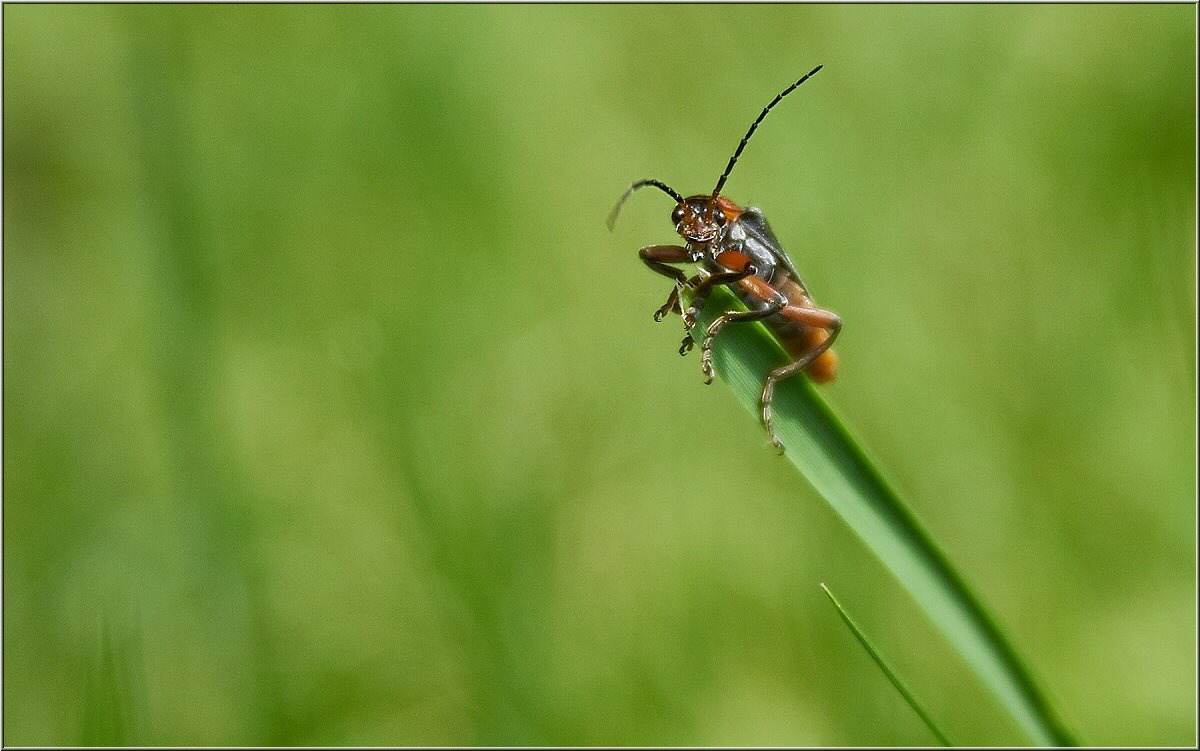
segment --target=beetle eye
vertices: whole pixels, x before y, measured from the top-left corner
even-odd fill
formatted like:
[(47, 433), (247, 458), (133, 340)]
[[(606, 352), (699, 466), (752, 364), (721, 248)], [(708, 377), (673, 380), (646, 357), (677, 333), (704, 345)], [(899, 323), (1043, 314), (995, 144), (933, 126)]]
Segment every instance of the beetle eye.
[(672, 213), (671, 218), (672, 224), (677, 225), (683, 220), (684, 216), (684, 209), (682, 205), (675, 207)]
[(724, 226), (726, 223), (726, 217), (723, 211), (719, 208), (712, 208), (712, 218), (715, 224), (719, 226)]

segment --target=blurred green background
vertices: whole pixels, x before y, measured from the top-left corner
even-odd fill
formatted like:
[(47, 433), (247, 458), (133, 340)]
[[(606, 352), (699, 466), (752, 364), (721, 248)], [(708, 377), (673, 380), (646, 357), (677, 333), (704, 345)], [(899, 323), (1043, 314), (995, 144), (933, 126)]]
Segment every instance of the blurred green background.
[(656, 176), (686, 194), (708, 191), (751, 120), (775, 93), (818, 63), (827, 67), (768, 117), (725, 187), (730, 198), (762, 206), (820, 302), (844, 316), (841, 378), (823, 389), (1005, 629), (1085, 742), (1108, 745), (1195, 744), (1195, 6), (302, 6), (4, 6), (4, 743), (9, 744), (927, 744), (934, 740), (853, 640), (816, 585), (827, 581), (955, 741), (977, 745), (1024, 740), (902, 590), (784, 460), (722, 385), (702, 386), (698, 357), (678, 358), (679, 321), (651, 322), (670, 285), (637, 262), (638, 246), (673, 240), (666, 196), (639, 192), (610, 235), (603, 219), (631, 180)]

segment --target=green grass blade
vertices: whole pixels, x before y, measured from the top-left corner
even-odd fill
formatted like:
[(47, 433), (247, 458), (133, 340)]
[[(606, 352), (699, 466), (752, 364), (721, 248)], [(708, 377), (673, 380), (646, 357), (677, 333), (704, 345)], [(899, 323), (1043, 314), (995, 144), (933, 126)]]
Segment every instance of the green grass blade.
[[(774, 426), (785, 447), (786, 456), (904, 586), (1033, 741), (1040, 745), (1075, 745), (1075, 741), (1028, 670), (989, 615), (867, 456), (865, 451), (806, 378), (796, 377), (778, 384), (773, 404)], [(716, 374), (729, 385), (740, 402), (759, 420), (762, 380), (768, 371), (786, 361), (781, 348), (760, 324), (738, 324), (724, 328), (713, 350)], [(693, 334), (701, 337), (714, 311), (738, 309), (740, 305), (728, 290), (716, 288)], [(764, 450), (771, 450), (764, 434)]]
[(820, 587), (829, 599), (842, 619), (888, 679), (943, 746), (953, 745), (882, 656), (880, 652), (876, 649), (856, 622), (848, 613), (826, 585), (821, 582)]

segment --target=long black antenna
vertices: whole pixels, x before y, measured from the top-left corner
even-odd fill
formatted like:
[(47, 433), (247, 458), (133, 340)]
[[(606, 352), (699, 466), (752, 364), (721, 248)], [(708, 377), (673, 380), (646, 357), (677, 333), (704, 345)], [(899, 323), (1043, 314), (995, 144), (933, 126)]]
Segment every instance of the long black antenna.
[(712, 194), (713, 199), (717, 198), (734, 165), (757, 127), (763, 120), (769, 111), (786, 96), (819, 71), (824, 66), (818, 66), (777, 95), (762, 111), (752, 124), (729, 161), (725, 170), (720, 177)]
[(633, 192), (642, 187), (651, 186), (658, 188), (672, 197), (676, 202), (680, 204), (684, 202), (684, 198), (677, 192), (659, 180), (653, 179), (644, 179), (633, 183), (622, 195), (612, 210), (607, 220), (607, 224), (610, 231), (612, 230), (619, 212), (623, 204)]

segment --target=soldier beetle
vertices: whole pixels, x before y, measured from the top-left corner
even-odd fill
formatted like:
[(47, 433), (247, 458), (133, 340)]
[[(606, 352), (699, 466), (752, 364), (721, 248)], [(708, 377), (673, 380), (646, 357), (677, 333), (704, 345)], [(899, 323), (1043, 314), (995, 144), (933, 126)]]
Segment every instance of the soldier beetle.
[[(804, 371), (816, 383), (828, 382), (836, 376), (837, 358), (831, 347), (843, 327), (841, 317), (816, 305), (789, 257), (770, 228), (762, 211), (754, 206), (742, 207), (720, 193), (734, 166), (759, 124), (773, 107), (822, 68), (818, 66), (777, 95), (756, 118), (737, 147), (711, 193), (684, 197), (661, 180), (649, 179), (635, 181), (618, 200), (607, 221), (611, 231), (621, 207), (633, 192), (647, 186), (659, 189), (675, 201), (670, 221), (685, 244), (650, 245), (639, 249), (639, 257), (652, 270), (676, 282), (665, 303), (653, 314), (656, 322), (672, 312), (682, 315), (686, 335), (678, 351), (684, 356), (693, 348), (692, 330), (714, 286), (729, 286), (748, 309), (744, 311), (727, 311), (714, 318), (700, 344), (702, 369), (706, 384), (713, 382), (712, 347), (717, 334), (728, 324), (762, 321), (792, 359), (767, 373), (761, 393), (761, 418), (772, 444), (782, 452), (783, 447), (772, 425), (771, 407), (776, 383)], [(673, 264), (700, 264), (699, 274), (690, 276)], [(685, 288), (692, 294), (687, 310), (682, 309), (680, 301)]]

